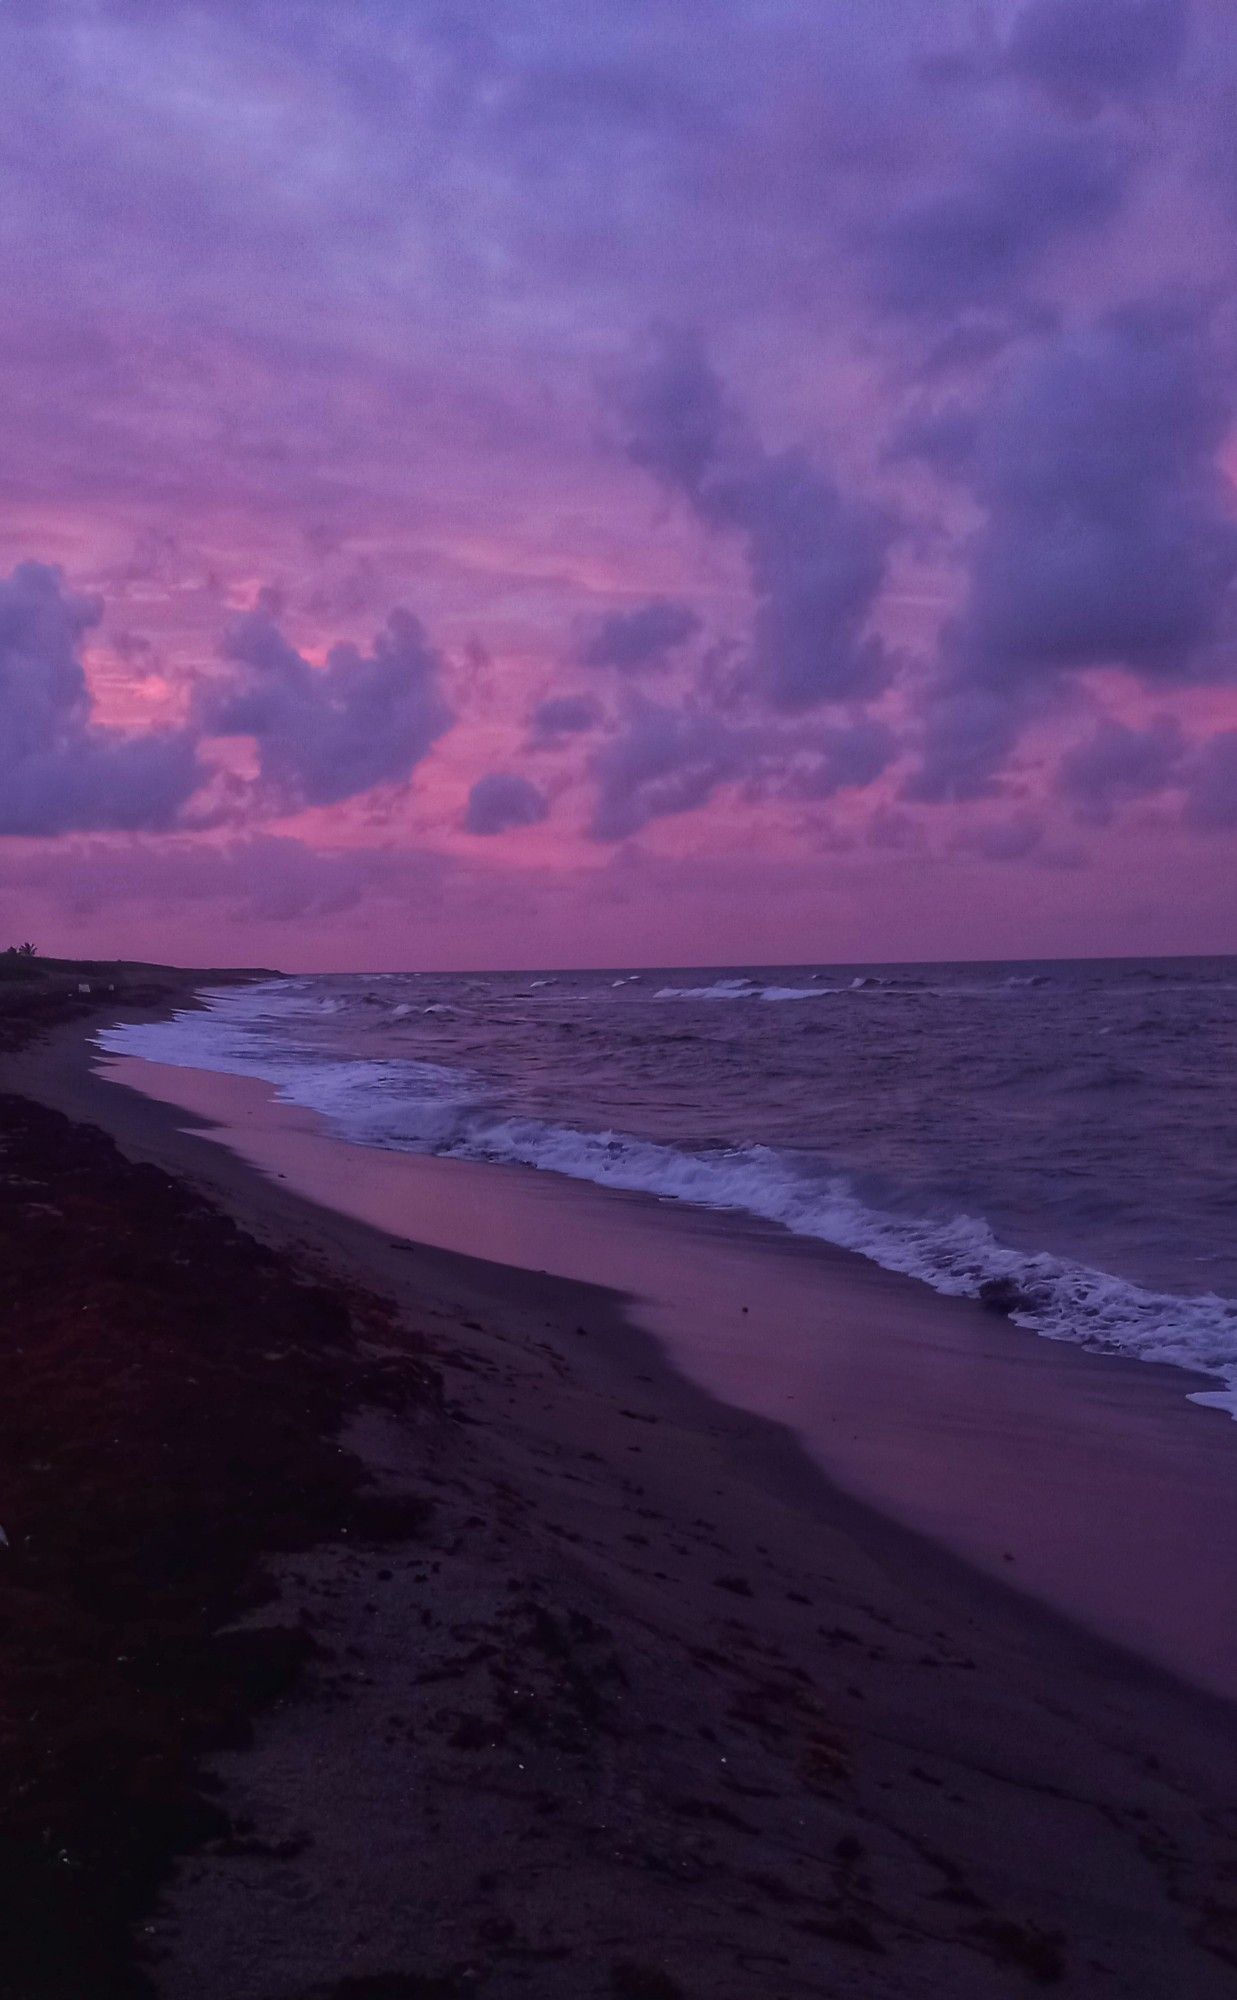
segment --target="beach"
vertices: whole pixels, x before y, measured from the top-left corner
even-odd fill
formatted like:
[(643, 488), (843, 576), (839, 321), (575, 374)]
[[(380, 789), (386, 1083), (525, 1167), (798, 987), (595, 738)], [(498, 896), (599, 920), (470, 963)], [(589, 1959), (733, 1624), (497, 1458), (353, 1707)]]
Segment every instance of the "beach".
[(866, 7), (843, 0), (339, 1), (33, 0), (2, 7), (5, 510), (0, 598), (0, 2000), (1028, 2000), (1237, 2000), (1237, 34), (1217, 0), (1000, 0)]
[(320, 1117), (288, 1104), (260, 1080), (112, 1057), (95, 1064), (103, 1081), (184, 1112), (209, 1137), (221, 1196), (232, 1190), (225, 1160), (239, 1158), (323, 1212), (342, 1213), (383, 1239), (608, 1290), (626, 1324), (653, 1338), (662, 1357), (729, 1408), (785, 1426), (836, 1487), (1081, 1624), (1211, 1691), (1237, 1700), (1237, 1545), (1213, 1526), (1237, 1517), (1237, 1438), (1229, 1412), (1192, 1402), (1215, 1387), (1205, 1374), (1039, 1340), (973, 1301), (944, 1298), (861, 1257), (737, 1219), (532, 1171), (341, 1143)]
[[(1224, 1498), (1226, 1419), (1197, 1409), (1158, 1370), (1054, 1346), (975, 1313), (969, 1330), (920, 1351), (900, 1421), (864, 1454), (838, 1436), (837, 1477), (794, 1434), (785, 1408), (756, 1409), (727, 1337), (690, 1358), (612, 1285), (554, 1268), (554, 1206), (565, 1190), (538, 1176), (535, 1197), (501, 1194), (478, 1168), (391, 1178), (392, 1157), (279, 1122), (236, 1079), (200, 1078), (197, 1111), (100, 1074), (87, 1023), (64, 1024), (6, 1059), (4, 1087), (49, 1110), (9, 1111), (43, 1242), (46, 1367), (28, 1374), (30, 1462), (60, 1495), (64, 1525), (101, 1482), (57, 1481), (54, 1441), (128, 1470), (116, 1575), (89, 1602), (90, 1637), (59, 1681), (90, 1771), (114, 1785), (105, 1825), (147, 1829), (132, 1867), (112, 1867), (98, 1824), (57, 1868), (40, 1848), (25, 1879), (42, 1886), (7, 1913), (27, 1948), (16, 1993), (149, 1993), (193, 2000), (408, 2000), (408, 1995), (1014, 1995), (1044, 1983), (1068, 1994), (1232, 1992), (1236, 1730), (1221, 1606), (1206, 1610), (1226, 1536), (1213, 1532), (1209, 1557), (1186, 1561), (1196, 1509)], [(1138, 1466), (1161, 1468), (1144, 1516), (1176, 1524), (1148, 1542), (1141, 1577), (1094, 1545), (1058, 1494), (1085, 1495), (1081, 1457), (1053, 1420), (1068, 1364), (1096, 1383), (1085, 1423), (1097, 1459), (1125, 1479), (1119, 1525), (1137, 1500)], [(962, 1532), (999, 1488), (1012, 1439), (1032, 1433), (1053, 1444), (1031, 1484), (1018, 1488), (1021, 1540), (1004, 1556)], [(81, 1550), (6, 1587), (39, 1592), (48, 1630), (81, 1617)], [(865, 1407), (855, 1350), (835, 1376), (852, 1429), (911, 1349), (911, 1306)], [(1019, 1354), (1028, 1385), (984, 1442), (976, 1377), (1004, 1381)], [(82, 1340), (64, 1325), (94, 1298), (92, 1323), (114, 1326), (92, 1388), (77, 1396)], [(931, 1503), (931, 1534), (908, 1502), (930, 1445), (961, 1470)], [(836, 1316), (880, 1306), (816, 1260), (809, 1281), (850, 1301)], [(1086, 1578), (1067, 1557), (1090, 1546), (1099, 1614), (1065, 1615)], [(99, 1659), (124, 1691), (121, 1728), (98, 1716)], [(100, 1236), (124, 1226), (123, 1266), (100, 1266)], [(10, 1549), (38, 1544), (11, 1505)], [(1166, 1621), (1136, 1600), (1183, 1593)], [(724, 1242), (683, 1251), (694, 1273)]]

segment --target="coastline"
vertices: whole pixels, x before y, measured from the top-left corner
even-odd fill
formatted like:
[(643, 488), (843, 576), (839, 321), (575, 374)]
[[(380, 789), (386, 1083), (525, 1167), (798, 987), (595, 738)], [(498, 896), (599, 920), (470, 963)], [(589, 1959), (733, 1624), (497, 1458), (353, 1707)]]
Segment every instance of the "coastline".
[(1006, 1993), (1049, 1979), (1068, 1992), (1221, 1994), (1231, 1981), (1233, 1934), (1216, 1882), (1228, 1853), (1222, 1814), (1237, 1768), (1233, 1710), (1075, 1628), (828, 1483), (781, 1423), (716, 1399), (675, 1371), (610, 1291), (420, 1246), (304, 1199), (144, 1096), (94, 1076), (80, 1027), (7, 1062), (6, 1085), (108, 1128), (128, 1157), (158, 1161), (302, 1265), (392, 1300), (446, 1381), (447, 1405), (399, 1423), (365, 1410), (345, 1434), (377, 1479), (434, 1490), (435, 1526), (397, 1557), (330, 1540), (278, 1566), (280, 1617), (310, 1620), (319, 1652), (300, 1693), (260, 1722), (254, 1748), (219, 1760), (228, 1817), (254, 1824), (260, 1855), (233, 1840), (185, 1865), (146, 1938), (155, 1992), (213, 2000), (325, 1992), (345, 1976), (406, 1970), (406, 1993), (778, 1994)]
[(237, 1076), (97, 1055), (90, 1064), (99, 1081), (186, 1113), (208, 1139), (326, 1212), (343, 1213), (381, 1234), (468, 1260), (605, 1288), (626, 1325), (652, 1335), (663, 1358), (726, 1408), (784, 1425), (833, 1486), (1093, 1632), (1231, 1700), (1237, 1699), (1237, 1544), (1213, 1534), (1215, 1521), (1237, 1518), (1237, 1443), (1228, 1414), (1193, 1402), (1210, 1377), (1046, 1340), (968, 1301), (942, 1297), (857, 1255), (754, 1222), (507, 1165), (493, 1167), (354, 1145), (333, 1135), (319, 1115), (279, 1101), (269, 1084)]

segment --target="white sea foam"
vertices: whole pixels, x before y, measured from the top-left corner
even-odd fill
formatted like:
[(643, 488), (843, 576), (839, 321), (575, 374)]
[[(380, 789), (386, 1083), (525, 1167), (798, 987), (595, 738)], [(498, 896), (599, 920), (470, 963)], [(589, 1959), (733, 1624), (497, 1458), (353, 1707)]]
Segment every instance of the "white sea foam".
[(757, 990), (753, 982), (746, 979), (716, 981), (705, 986), (683, 987), (666, 986), (659, 989), (653, 997), (657, 1000), (700, 1000), (719, 1001), (752, 998)]
[(840, 988), (822, 985), (815, 985), (809, 988), (772, 986), (760, 989), (756, 997), (765, 1003), (807, 1000), (814, 999), (839, 992)]
[(127, 1024), (101, 1031), (95, 1039), (108, 1053), (265, 1078), (284, 1099), (322, 1114), (336, 1132), (353, 1143), (526, 1167), (712, 1209), (739, 1211), (862, 1255), (888, 1270), (920, 1279), (943, 1294), (974, 1297), (987, 1279), (1008, 1278), (1036, 1303), (1012, 1317), (1044, 1336), (1156, 1362), (1177, 1364), (1217, 1378), (1217, 1387), (1196, 1397), (1237, 1415), (1237, 1305), (1212, 1294), (1188, 1298), (1157, 1292), (1048, 1252), (1028, 1255), (1000, 1243), (984, 1219), (966, 1214), (917, 1217), (886, 1212), (862, 1200), (845, 1176), (808, 1168), (768, 1146), (748, 1145), (708, 1152), (689, 1152), (615, 1131), (588, 1131), (508, 1113), (497, 1105), (481, 1080), (459, 1069), (420, 1060), (344, 1060), (270, 1036), (270, 1025), (293, 1022), (313, 1005), (291, 983), (215, 994), (210, 1011), (186, 1011), (167, 1021)]
[(718, 981), (706, 986), (682, 988), (669, 986), (659, 989), (653, 997), (657, 1000), (702, 1001), (753, 1001), (774, 1002), (817, 999), (823, 995), (839, 992), (840, 988), (815, 985), (809, 987), (763, 986), (746, 979)]
[(708, 985), (688, 987), (664, 986), (652, 996), (658, 1001), (717, 1002), (776, 1002), (808, 1000), (843, 994), (864, 994), (925, 993), (939, 997), (940, 992), (978, 992), (991, 989), (967, 988), (931, 989), (921, 980), (860, 976), (852, 978), (846, 986), (819, 983), (819, 975), (811, 975), (816, 983), (808, 986), (763, 985), (748, 978), (718, 980)]

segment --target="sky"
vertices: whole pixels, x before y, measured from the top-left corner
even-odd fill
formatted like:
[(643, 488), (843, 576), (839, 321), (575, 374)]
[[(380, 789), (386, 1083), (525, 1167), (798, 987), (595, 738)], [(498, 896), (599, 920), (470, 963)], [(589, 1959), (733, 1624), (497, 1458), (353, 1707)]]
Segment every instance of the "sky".
[(8, 0), (0, 14), (0, 405), (0, 934), (54, 952), (330, 969), (836, 961), (1237, 951), (1237, 47), (1226, 0), (425, 0)]

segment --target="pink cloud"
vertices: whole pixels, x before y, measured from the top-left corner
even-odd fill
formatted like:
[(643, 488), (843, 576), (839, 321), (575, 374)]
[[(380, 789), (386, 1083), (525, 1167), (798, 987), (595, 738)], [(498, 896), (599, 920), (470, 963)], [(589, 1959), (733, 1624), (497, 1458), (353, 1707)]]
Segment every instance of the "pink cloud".
[[(1111, 0), (1000, 0), (981, 23), (967, 4), (869, 19), (842, 2), (725, 10), (725, 33), (702, 33), (698, 0), (650, 10), (442, 9), (132, 6), (69, 4), (0, 14), (0, 53), (10, 85), (0, 398), (5, 411), (0, 668), (3, 876), (28, 928), (196, 955), (191, 930), (205, 907), (239, 953), (362, 963), (382, 951), (396, 882), (417, 886), (424, 921), (397, 950), (465, 959), (664, 956), (791, 957), (820, 953), (1009, 948), (1009, 881), (1030, 949), (1235, 943), (1223, 883), (1237, 660), (1233, 410), (1233, 38), (1217, 4), (1148, 0), (1133, 28)], [(188, 883), (183, 919), (141, 889), (159, 868)], [(1145, 941), (1134, 936), (1126, 883), (1153, 869)]]

